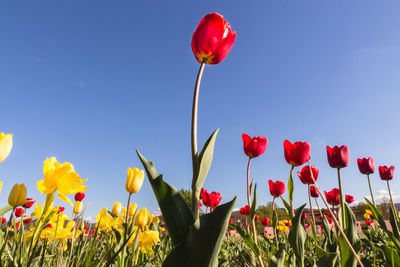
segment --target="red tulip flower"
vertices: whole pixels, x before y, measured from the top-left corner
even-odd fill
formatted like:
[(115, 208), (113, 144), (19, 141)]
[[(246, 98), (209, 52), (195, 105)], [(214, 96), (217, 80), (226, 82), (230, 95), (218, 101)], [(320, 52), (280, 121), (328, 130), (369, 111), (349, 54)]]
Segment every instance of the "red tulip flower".
[(254, 220), (257, 221), (259, 220), (259, 216), (257, 215), (255, 215)]
[(344, 146), (336, 146), (332, 147), (326, 146), (327, 154), (329, 165), (333, 168), (342, 168), (347, 166), (349, 162), (349, 151), (347, 145), (342, 145)]
[(248, 135), (246, 134), (242, 134), (242, 138), (244, 146), (244, 151), (247, 156), (251, 158), (253, 158), (257, 157), (261, 155), (265, 152), (267, 145), (268, 141), (266, 137), (262, 136), (261, 137), (257, 136), (252, 138)]
[(223, 16), (217, 13), (210, 13), (203, 18), (200, 22), (195, 31), (193, 35), (192, 40), (191, 46), (196, 59), (199, 63), (216, 64), (220, 63), (229, 53), (234, 43), (236, 36), (236, 32), (232, 32), (231, 28), (228, 22), (224, 20)]
[(231, 217), (229, 220), (229, 224), (232, 224), (233, 223), (233, 219)]
[(43, 229), (50, 228), (52, 228), (52, 226), (49, 222)]
[(283, 182), (279, 181), (274, 182), (271, 180), (268, 181), (270, 192), (270, 194), (274, 197), (278, 197), (282, 195), (285, 191), (285, 184)]
[(373, 158), (369, 157), (370, 158), (358, 158), (357, 161), (359, 170), (361, 173), (366, 175), (374, 173), (375, 169), (374, 161)]
[(75, 196), (75, 201), (79, 201), (80, 202), (85, 198), (85, 194), (82, 192), (78, 192), (80, 193), (76, 193)]
[[(32, 220), (32, 218), (27, 219), (23, 220), (23, 223), (26, 224), (30, 223)], [(25, 215), (24, 217), (26, 217)]]
[(26, 211), (22, 208), (16, 208), (15, 211), (15, 216), (17, 217), (21, 217), (25, 212)]
[(2, 217), (1, 220), (2, 225), (3, 224), (6, 223), (7, 219), (6, 221), (6, 218)]
[(310, 192), (311, 196), (315, 198), (319, 197), (319, 192), (316, 187), (317, 186), (310, 186)]
[(58, 213), (60, 213), (64, 211), (65, 209), (65, 207), (59, 207), (59, 209)]
[(335, 206), (339, 205), (340, 201), (339, 200), (340, 193), (339, 188), (335, 188), (328, 192), (324, 191), (326, 198), (327, 201), (330, 205)]
[(203, 201), (203, 204), (207, 207), (214, 208), (218, 206), (222, 198), (220, 195), (220, 193), (216, 192), (215, 191), (209, 194), (205, 189), (201, 194), (201, 197)]
[(354, 197), (351, 195), (345, 195), (345, 201), (349, 204), (353, 203), (354, 201)]
[(268, 217), (265, 217), (261, 218), (261, 224), (264, 226), (266, 226), (270, 224), (270, 219)]
[(301, 219), (303, 219), (303, 220), (307, 219), (307, 214), (303, 212), (301, 215)]
[[(311, 166), (304, 166), (301, 170), (301, 172), (297, 172), (298, 176), (303, 184), (314, 184), (314, 182), (311, 176), (310, 167)], [(312, 165), (311, 168), (312, 173), (315, 181), (316, 182), (318, 177), (319, 171), (316, 166)]]
[(26, 198), (26, 201), (30, 201), (28, 202), (27, 203), (22, 206), (27, 209), (32, 207), (35, 202), (32, 198)]
[(365, 220), (366, 225), (369, 226), (373, 225), (373, 220)]
[(302, 165), (307, 162), (310, 158), (310, 154), (311, 146), (308, 142), (301, 142), (299, 141), (292, 144), (289, 140), (285, 140), (283, 144), (284, 148), (284, 156), (287, 163), (291, 165), (296, 167)]
[(248, 205), (245, 206), (240, 209), (240, 214), (243, 215), (250, 215), (250, 209)]
[(378, 167), (381, 180), (389, 180), (393, 179), (394, 173), (394, 166), (389, 166), (391, 167), (385, 166), (380, 166)]

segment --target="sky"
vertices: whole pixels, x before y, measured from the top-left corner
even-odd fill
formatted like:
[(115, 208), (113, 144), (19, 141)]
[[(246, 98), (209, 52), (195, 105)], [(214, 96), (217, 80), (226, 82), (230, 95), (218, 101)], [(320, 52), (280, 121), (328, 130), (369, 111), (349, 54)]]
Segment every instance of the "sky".
[[(192, 95), (199, 64), (195, 59), (190, 46), (192, 35), (198, 23), (207, 13), (217, 12), (223, 15), (237, 34), (235, 43), (228, 57), (220, 64), (206, 66), (200, 91), (199, 116), (199, 143), (200, 147), (216, 128), (220, 128), (216, 143), (214, 160), (204, 186), (207, 190), (221, 192), (223, 204), (238, 195), (236, 209), (246, 204), (246, 157), (243, 152), (242, 133), (268, 137), (268, 145), (265, 154), (253, 160), (251, 174), (258, 186), (258, 205), (272, 201), (267, 184), (269, 179), (287, 182), (290, 168), (283, 157), (283, 140), (306, 141), (311, 144), (311, 162), (321, 170), (318, 179), (321, 189), (328, 191), (337, 186), (336, 170), (329, 167), (325, 145), (348, 145), (350, 152), (350, 165), (342, 170), (344, 193), (354, 195), (357, 202), (369, 195), (367, 177), (359, 173), (356, 161), (358, 157), (373, 157), (377, 165), (396, 165), (395, 178), (390, 182), (394, 197), (400, 201), (400, 138), (399, 102), (400, 72), (400, 1), (265, 1), (135, 1), (131, 0), (109, 1), (9, 1), (0, 2), (0, 89), (1, 101), (0, 132), (13, 133), (14, 145), (11, 154), (0, 166), (0, 179), (3, 183), (0, 204), (6, 205), (9, 189), (16, 183), (26, 183), (29, 196), (43, 203), (45, 197), (36, 189), (36, 182), (43, 179), (42, 167), (45, 159), (54, 156), (61, 162), (70, 161), (83, 179), (88, 179), (85, 203), (89, 204), (85, 216), (95, 216), (102, 206), (111, 209), (114, 201), (126, 203), (128, 195), (124, 189), (128, 167), (142, 167), (135, 152), (135, 147), (154, 163), (167, 182), (177, 188), (189, 189), (191, 181), (190, 130)], [(147, 178), (141, 190), (132, 197), (134, 202), (155, 212), (158, 206)], [(307, 202), (306, 187), (294, 176), (294, 201), (296, 207)], [(380, 180), (377, 172), (371, 176), (373, 189), (380, 198), (387, 196), (386, 183)], [(55, 205), (69, 206), (56, 198)]]

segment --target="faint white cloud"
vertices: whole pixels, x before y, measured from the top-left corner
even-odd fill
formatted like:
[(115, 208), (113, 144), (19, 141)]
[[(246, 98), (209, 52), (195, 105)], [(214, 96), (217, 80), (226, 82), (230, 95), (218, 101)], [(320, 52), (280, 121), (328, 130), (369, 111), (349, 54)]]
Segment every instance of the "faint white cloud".
[(160, 208), (158, 208), (158, 209), (153, 211), (151, 214), (153, 214), (155, 216), (161, 216), (162, 214)]
[(91, 224), (95, 224), (97, 221), (95, 217), (90, 216), (90, 217), (85, 218), (84, 221)]

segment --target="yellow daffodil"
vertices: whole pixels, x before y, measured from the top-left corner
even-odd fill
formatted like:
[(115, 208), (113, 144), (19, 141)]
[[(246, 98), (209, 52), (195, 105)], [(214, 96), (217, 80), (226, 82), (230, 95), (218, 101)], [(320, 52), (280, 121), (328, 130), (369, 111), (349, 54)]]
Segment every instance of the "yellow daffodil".
[(15, 184), (12, 189), (9, 195), (8, 202), (11, 206), (16, 207), (24, 205), (26, 201), (26, 196), (27, 192), (26, 188), (24, 184)]
[(44, 180), (37, 181), (37, 187), (39, 191), (43, 194), (54, 194), (55, 191), (57, 191), (57, 196), (62, 200), (72, 205), (74, 204), (67, 198), (66, 194), (74, 194), (79, 192), (83, 192), (87, 190), (87, 186), (82, 185), (88, 180), (82, 180), (78, 173), (76, 173), (72, 164), (68, 162), (62, 163), (57, 162), (56, 158), (52, 157), (45, 160), (43, 168), (44, 176)]
[(114, 202), (112, 212), (111, 211), (112, 215), (116, 216), (120, 213), (122, 208), (122, 204), (119, 202)]
[(74, 204), (74, 208), (73, 211), (76, 215), (77, 214), (81, 213), (83, 205), (84, 204), (80, 201), (76, 201)]
[(149, 210), (148, 210), (144, 208), (140, 210), (136, 213), (135, 220), (135, 225), (141, 227), (142, 227), (146, 226), (149, 219), (149, 214), (150, 216)]
[(143, 183), (144, 178), (144, 174), (143, 170), (141, 170), (135, 167), (136, 168), (128, 168), (127, 178), (126, 183), (126, 191), (129, 193), (137, 193), (140, 189)]
[(159, 242), (159, 233), (156, 231), (149, 230), (142, 231), (140, 231), (139, 234), (138, 238), (139, 240), (139, 247), (141, 252), (144, 253), (149, 254), (147, 255), (152, 256), (154, 252), (152, 248), (155, 245)]
[(12, 134), (8, 134), (0, 133), (0, 163), (4, 161), (8, 156), (11, 151), (13, 145)]

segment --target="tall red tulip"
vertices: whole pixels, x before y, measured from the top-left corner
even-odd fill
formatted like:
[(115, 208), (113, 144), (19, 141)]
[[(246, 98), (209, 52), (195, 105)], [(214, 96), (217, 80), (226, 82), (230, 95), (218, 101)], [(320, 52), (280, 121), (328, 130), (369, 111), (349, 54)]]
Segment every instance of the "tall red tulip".
[(17, 217), (21, 217), (25, 212), (26, 211), (22, 208), (16, 208), (15, 211), (15, 216)]
[(291, 165), (296, 167), (302, 165), (307, 162), (310, 158), (311, 146), (308, 142), (302, 142), (298, 141), (292, 144), (289, 140), (285, 140), (283, 144), (284, 150), (284, 156), (287, 163)]
[(342, 168), (347, 166), (349, 162), (349, 151), (347, 145), (342, 145), (344, 146), (336, 146), (332, 147), (326, 146), (327, 154), (329, 165), (333, 168)]
[(243, 215), (250, 215), (250, 209), (248, 205), (245, 206), (241, 208), (240, 209), (240, 214)]
[(270, 219), (268, 217), (265, 217), (261, 218), (261, 224), (264, 226), (266, 226), (270, 224)]
[(30, 201), (28, 202), (27, 203), (22, 206), (27, 209), (32, 207), (32, 205), (36, 202), (31, 198), (26, 198), (26, 201)]
[(381, 180), (389, 180), (393, 179), (394, 175), (394, 168), (396, 167), (392, 166), (388, 167), (389, 166), (380, 166), (378, 167)]
[(85, 193), (81, 192), (77, 192), (79, 193), (76, 193), (74, 199), (75, 197), (75, 201), (77, 201), (81, 202), (85, 197)]
[(315, 198), (319, 197), (319, 192), (316, 187), (317, 186), (310, 186), (310, 190), (311, 196)]
[(354, 201), (354, 197), (351, 195), (345, 195), (345, 201), (349, 204), (353, 203)]
[(271, 180), (268, 181), (270, 192), (270, 194), (274, 197), (278, 197), (282, 195), (285, 191), (285, 184), (283, 182), (279, 181), (274, 182)]
[(375, 167), (373, 158), (369, 157), (370, 158), (358, 158), (357, 161), (359, 170), (361, 173), (366, 175), (374, 173)]
[(253, 158), (257, 157), (261, 155), (265, 152), (268, 142), (268, 140), (266, 137), (262, 136), (261, 137), (257, 136), (252, 138), (248, 135), (244, 133), (243, 135), (242, 133), (242, 138), (244, 147), (244, 151), (247, 156), (251, 158)]
[[(297, 172), (298, 176), (303, 184), (314, 184), (314, 182), (311, 176), (310, 167), (311, 166), (304, 166), (301, 170), (300, 172)], [(312, 165), (311, 168), (314, 180), (317, 181), (319, 171), (316, 166)]]
[(326, 198), (327, 201), (330, 205), (335, 206), (339, 205), (340, 201), (339, 200), (340, 193), (339, 188), (335, 188), (328, 192), (324, 191)]
[(228, 22), (224, 20), (223, 16), (217, 13), (210, 13), (203, 18), (200, 22), (195, 31), (193, 35), (192, 40), (191, 46), (196, 59), (199, 63), (216, 64), (220, 63), (229, 53), (234, 43), (236, 36), (236, 32), (232, 32), (231, 28)]

